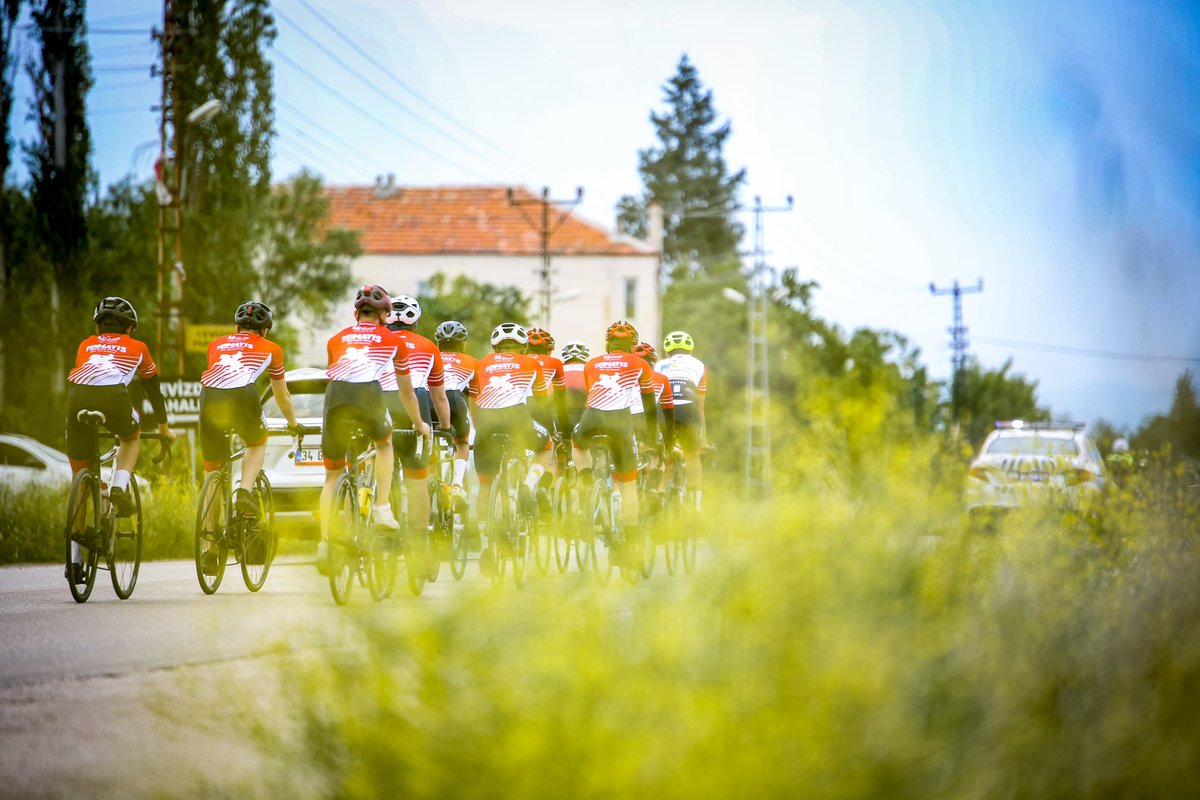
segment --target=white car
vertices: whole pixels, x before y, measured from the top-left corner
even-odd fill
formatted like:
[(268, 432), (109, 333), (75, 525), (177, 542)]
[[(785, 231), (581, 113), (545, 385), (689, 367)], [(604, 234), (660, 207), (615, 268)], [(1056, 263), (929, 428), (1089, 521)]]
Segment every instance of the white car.
[(0, 487), (18, 491), (32, 485), (47, 487), (68, 488), (72, 479), (72, 473), (67, 455), (30, 437), (17, 434), (0, 434)]
[[(324, 370), (312, 368), (288, 370), (285, 376), (298, 422), (315, 432), (305, 434), (297, 451), (293, 439), (274, 435), (268, 439), (264, 471), (271, 484), (273, 504), (277, 516), (284, 518), (315, 518), (325, 474), (320, 446), (325, 390), (328, 379)], [(269, 431), (281, 431), (287, 428), (287, 423), (269, 387), (262, 396), (263, 414)]]
[(997, 422), (997, 429), (987, 437), (978, 456), (970, 465), (966, 496), (968, 512), (1021, 507), (1041, 500), (1068, 506), (1077, 506), (1100, 493), (1105, 480), (1103, 461), (1096, 446), (1083, 432), (1083, 425), (1071, 423), (1030, 423), (1017, 421)]

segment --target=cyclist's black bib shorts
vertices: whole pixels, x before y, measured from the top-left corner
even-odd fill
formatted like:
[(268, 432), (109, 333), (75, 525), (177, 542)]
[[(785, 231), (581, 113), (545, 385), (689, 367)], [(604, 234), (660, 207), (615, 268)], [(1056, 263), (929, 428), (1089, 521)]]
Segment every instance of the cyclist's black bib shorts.
[(140, 419), (133, 407), (127, 387), (122, 385), (97, 386), (69, 384), (68, 397), (68, 410), (66, 422), (66, 437), (67, 455), (72, 462), (88, 462), (96, 456), (98, 437), (96, 429), (78, 420), (77, 415), (80, 410), (93, 410), (102, 412), (106, 418), (105, 427), (123, 439), (131, 439), (140, 433)]
[(467, 443), (469, 437), (470, 429), (469, 407), (467, 399), (460, 390), (447, 390), (446, 394), (451, 414), (451, 425), (454, 435), (454, 441), (459, 444)]
[(636, 476), (637, 465), (634, 441), (632, 416), (627, 408), (607, 411), (586, 408), (572, 438), (576, 446), (584, 450), (588, 449), (594, 436), (605, 435), (609, 437), (612, 450), (613, 468), (617, 479), (623, 482), (632, 481)]
[(508, 434), (511, 439), (511, 447), (539, 451), (544, 450), (549, 439), (549, 431), (542, 425), (534, 421), (527, 405), (523, 404), (500, 409), (477, 409), (476, 419), (475, 464), (477, 474), (486, 481), (492, 478), (499, 472), (500, 446), (493, 434)]
[(684, 452), (692, 452), (698, 450), (701, 445), (699, 412), (695, 403), (674, 406), (674, 428), (675, 440)]
[(347, 448), (354, 428), (359, 426), (371, 440), (377, 443), (390, 438), (392, 430), (392, 423), (380, 384), (376, 381), (365, 383), (356, 383), (341, 381), (330, 381), (326, 386), (322, 436), (322, 452), (326, 470), (336, 470), (344, 467)]
[(207, 387), (202, 388), (200, 400), (199, 433), (202, 456), (207, 471), (214, 469), (229, 458), (230, 453), (225, 435), (226, 431), (233, 430), (249, 447), (264, 444), (267, 438), (267, 431), (256, 387), (252, 384), (243, 387), (226, 389)]

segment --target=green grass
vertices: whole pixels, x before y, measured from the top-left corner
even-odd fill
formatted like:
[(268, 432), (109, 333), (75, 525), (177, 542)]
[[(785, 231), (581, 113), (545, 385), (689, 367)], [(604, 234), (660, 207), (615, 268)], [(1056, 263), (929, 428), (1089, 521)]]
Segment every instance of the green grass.
[(859, 797), (916, 798), (1179, 797), (1200, 795), (1200, 511), (1198, 495), (1168, 470), (1146, 477), (1130, 493), (1109, 499), (1103, 517), (1064, 516), (1045, 509), (1011, 515), (986, 534), (965, 523), (953, 492), (940, 491), (916, 468), (889, 467), (842, 494), (826, 480), (764, 504), (712, 503), (702, 525), (712, 546), (700, 573), (633, 587), (599, 587), (567, 577), (534, 583), (525, 592), (462, 589), (445, 604), (397, 615), (367, 603), (344, 610), (362, 646), (321, 654), (285, 671), (295, 718), (263, 739), (290, 766), (283, 781), (299, 793), (345, 797)]

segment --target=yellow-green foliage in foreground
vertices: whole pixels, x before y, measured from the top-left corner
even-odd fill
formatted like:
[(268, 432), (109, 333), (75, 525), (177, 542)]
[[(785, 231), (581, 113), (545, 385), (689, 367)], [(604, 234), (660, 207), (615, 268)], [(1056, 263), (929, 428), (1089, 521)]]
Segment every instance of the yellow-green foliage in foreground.
[(1200, 797), (1200, 547), (1197, 494), (1169, 472), (1144, 480), (1127, 496), (1110, 499), (1101, 521), (1034, 511), (1013, 516), (986, 533), (966, 525), (954, 497), (936, 493), (921, 469), (891, 466), (868, 492), (796, 491), (769, 504), (731, 503), (706, 513), (702, 528), (710, 543), (697, 575), (601, 588), (573, 573), (532, 582), (527, 590), (458, 587), (445, 605), (411, 601), (408, 612), (359, 601), (347, 609), (349, 649), (312, 656), (280, 677), (291, 693), (292, 725), (265, 742), (292, 765), (283, 778), (296, 793), (352, 797), (481, 798), (910, 797), (915, 798)]

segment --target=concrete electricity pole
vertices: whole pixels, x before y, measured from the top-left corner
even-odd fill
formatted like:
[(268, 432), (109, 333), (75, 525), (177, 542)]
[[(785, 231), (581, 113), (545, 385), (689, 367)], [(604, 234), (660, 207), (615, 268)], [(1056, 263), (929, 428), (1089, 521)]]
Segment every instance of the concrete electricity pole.
[(952, 366), (951, 400), (954, 424), (959, 424), (964, 391), (963, 382), (967, 347), (969, 343), (966, 337), (968, 329), (963, 323), (962, 306), (962, 294), (981, 293), (984, 285), (980, 278), (974, 287), (961, 287), (957, 279), (950, 288), (938, 289), (932, 281), (929, 286), (932, 296), (953, 296), (953, 325), (948, 330), (951, 334)]
[[(550, 239), (569, 217), (572, 210), (582, 200), (583, 188), (578, 186), (574, 199), (568, 200), (551, 200), (549, 187), (544, 187), (540, 198), (515, 198), (513, 190), (508, 188), (506, 195), (510, 206), (516, 208), (529, 225), (539, 232), (541, 263), (537, 272), (539, 279), (540, 311), (540, 323), (546, 330), (550, 328), (553, 297), (553, 275), (549, 245)], [(525, 212), (524, 206), (539, 205), (541, 209), (540, 218), (536, 220)], [(551, 205), (561, 209), (555, 221), (551, 225), (550, 214)]]
[(155, 166), (157, 195), (159, 204), (158, 241), (157, 321), (157, 344), (160, 362), (165, 365), (173, 364), (169, 353), (174, 352), (174, 371), (177, 377), (183, 377), (185, 347), (183, 242), (182, 237), (182, 124), (178, 117), (179, 97), (176, 68), (176, 61), (181, 37), (174, 0), (163, 0), (163, 28), (158, 34), (161, 47), (161, 63), (159, 69), (161, 79), (160, 154)]

